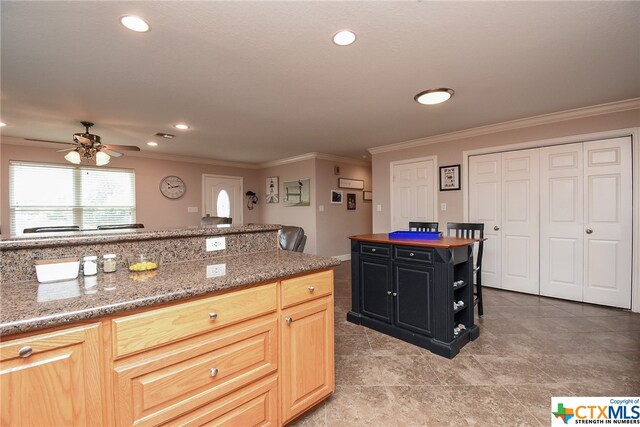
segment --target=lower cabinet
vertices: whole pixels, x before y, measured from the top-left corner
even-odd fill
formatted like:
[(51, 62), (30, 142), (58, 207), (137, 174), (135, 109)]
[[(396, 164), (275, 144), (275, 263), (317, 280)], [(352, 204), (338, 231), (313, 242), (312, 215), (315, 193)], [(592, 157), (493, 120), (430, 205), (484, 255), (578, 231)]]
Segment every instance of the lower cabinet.
[(103, 347), (100, 324), (91, 324), (0, 343), (0, 381), (1, 389), (0, 426), (98, 426), (106, 424), (103, 414), (104, 407), (103, 400), (106, 389), (103, 373), (104, 360), (102, 356)]
[(396, 263), (394, 266), (394, 289), (392, 293), (394, 304), (394, 323), (399, 327), (422, 334), (426, 336), (433, 336), (432, 325), (432, 310), (434, 271), (434, 267), (426, 267), (419, 265), (413, 265), (406, 263)]

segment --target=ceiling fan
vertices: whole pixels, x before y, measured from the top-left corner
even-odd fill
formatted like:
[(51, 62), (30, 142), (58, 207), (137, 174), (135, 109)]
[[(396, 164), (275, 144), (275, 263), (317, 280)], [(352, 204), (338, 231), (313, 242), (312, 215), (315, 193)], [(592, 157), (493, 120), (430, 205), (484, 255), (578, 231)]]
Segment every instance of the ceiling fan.
[(118, 151), (140, 151), (140, 147), (127, 145), (110, 145), (102, 144), (100, 135), (91, 134), (88, 129), (95, 124), (87, 121), (80, 121), (85, 128), (85, 133), (75, 133), (73, 136), (73, 143), (66, 143), (55, 141), (27, 138), (25, 140), (62, 144), (71, 144), (71, 147), (59, 150), (57, 152), (69, 152), (64, 156), (67, 161), (78, 165), (83, 159), (87, 161), (95, 160), (97, 166), (102, 166), (108, 164), (111, 157), (119, 157), (124, 154)]

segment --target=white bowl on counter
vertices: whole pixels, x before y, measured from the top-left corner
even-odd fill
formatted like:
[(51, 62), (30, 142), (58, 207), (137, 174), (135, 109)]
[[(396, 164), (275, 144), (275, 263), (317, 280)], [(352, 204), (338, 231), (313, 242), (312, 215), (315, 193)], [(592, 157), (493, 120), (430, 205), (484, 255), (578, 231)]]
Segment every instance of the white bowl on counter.
[(80, 260), (77, 258), (62, 258), (58, 259), (39, 260), (35, 262), (36, 274), (38, 282), (42, 283), (46, 283), (66, 280), (77, 279), (79, 272)]

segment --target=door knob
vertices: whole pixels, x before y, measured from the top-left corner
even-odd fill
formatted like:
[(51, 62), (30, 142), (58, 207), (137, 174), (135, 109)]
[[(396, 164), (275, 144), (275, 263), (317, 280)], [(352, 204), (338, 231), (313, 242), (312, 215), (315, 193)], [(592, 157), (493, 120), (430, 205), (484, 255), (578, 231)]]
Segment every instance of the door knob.
[(315, 290), (315, 287), (313, 286), (309, 286), (308, 289), (312, 294)]
[(289, 326), (293, 321), (294, 320), (290, 317), (286, 317), (285, 320), (285, 321)]
[(215, 377), (217, 376), (219, 371), (218, 370), (217, 368), (211, 368), (210, 371), (210, 375), (211, 377)]
[(218, 315), (216, 312), (212, 312), (208, 314), (210, 315), (209, 316), (210, 320), (216, 320)]
[(495, 226), (493, 227), (494, 231), (498, 231), (501, 229), (499, 228), (501, 227)]
[(586, 233), (588, 234), (592, 234), (593, 232), (593, 230), (591, 229), (586, 229)]

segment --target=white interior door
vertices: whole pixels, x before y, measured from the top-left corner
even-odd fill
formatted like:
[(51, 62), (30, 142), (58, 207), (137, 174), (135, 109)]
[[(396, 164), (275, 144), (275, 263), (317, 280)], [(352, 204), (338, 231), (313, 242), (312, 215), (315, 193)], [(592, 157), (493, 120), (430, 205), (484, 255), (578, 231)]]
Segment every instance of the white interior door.
[(392, 196), (393, 200), (392, 225), (392, 230), (409, 230), (409, 221), (437, 221), (437, 213), (435, 159), (431, 159), (416, 162), (393, 164), (392, 169)]
[(501, 288), (501, 280), (500, 258), (501, 250), (501, 236), (500, 231), (502, 203), (501, 182), (501, 153), (476, 156), (469, 157), (469, 222), (485, 223), (484, 235), (488, 239), (484, 242), (482, 269), (483, 286)]
[(631, 137), (625, 137), (584, 143), (585, 232), (584, 301), (630, 309), (631, 303), (632, 221), (632, 208)]
[(502, 227), (501, 267), (502, 275), (501, 281), (503, 289), (535, 294), (539, 294), (539, 149), (531, 149), (502, 153)]
[(243, 224), (243, 186), (242, 177), (236, 177), (209, 175), (203, 175), (203, 216), (207, 214), (212, 216), (231, 217), (234, 224)]
[(584, 222), (583, 159), (583, 143), (578, 143), (540, 148), (540, 295), (583, 301), (583, 267)]

